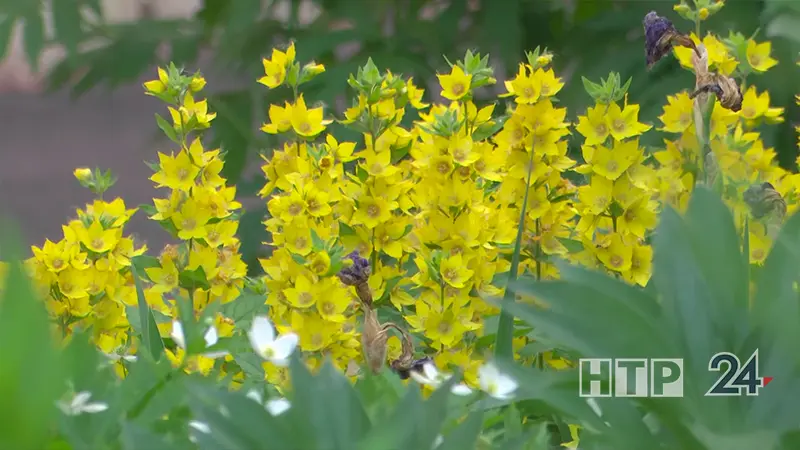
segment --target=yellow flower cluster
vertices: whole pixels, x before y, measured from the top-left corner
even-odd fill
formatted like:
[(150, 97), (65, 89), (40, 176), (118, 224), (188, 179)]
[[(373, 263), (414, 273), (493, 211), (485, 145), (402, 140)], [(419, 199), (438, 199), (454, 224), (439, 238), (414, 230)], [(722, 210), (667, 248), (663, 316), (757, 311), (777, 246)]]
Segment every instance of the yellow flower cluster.
[[(496, 82), (486, 56), (470, 53), (438, 77), (443, 103), (423, 103), (424, 91), (411, 80), (380, 69), (370, 60), (347, 80), (356, 98), (337, 123), (359, 133), (358, 143), (338, 140), (325, 106), (311, 103), (302, 86), (326, 70), (320, 63), (299, 64), (294, 43), (263, 60), (264, 76), (257, 81), (270, 89), (291, 89), (290, 101), (268, 106), (268, 121), (260, 128), (281, 142), (264, 160), (265, 185), (259, 194), (267, 204), (271, 254), (259, 261), (265, 275), (254, 286), (265, 287), (264, 302), (279, 333), (294, 332), (312, 369), (326, 357), (349, 376), (355, 376), (363, 358), (360, 337), (364, 284), (345, 283), (339, 275), (357, 255), (370, 262), (364, 278), (377, 320), (413, 334), (416, 357), (431, 356), (441, 370), (462, 369), (467, 382), (474, 385), (484, 354), (492, 344), (499, 311), (483, 299), (503, 295), (507, 279), (527, 272), (540, 279), (558, 279), (557, 258), (610, 272), (631, 284), (646, 286), (651, 276), (652, 251), (648, 241), (663, 205), (684, 209), (696, 183), (711, 183), (731, 205), (741, 226), (749, 218), (751, 262), (763, 262), (771, 244), (770, 224), (752, 214), (744, 193), (753, 186), (771, 186), (786, 201), (790, 214), (799, 207), (800, 177), (776, 166), (774, 149), (766, 148), (758, 131), (761, 125), (782, 122), (783, 109), (770, 106), (769, 92), (743, 87), (741, 111), (733, 112), (715, 100), (711, 114), (699, 124), (698, 103), (685, 91), (668, 96), (658, 130), (668, 136), (662, 148), (644, 149), (640, 139), (654, 127), (639, 120), (640, 106), (630, 101), (616, 73), (603, 82), (610, 92), (584, 79), (593, 103), (573, 126), (581, 137), (581, 162), (569, 157), (567, 141), (572, 125), (556, 99), (564, 84), (551, 67), (551, 53), (532, 51), (512, 79), (505, 81), (505, 114), (498, 115), (498, 104), (478, 104), (474, 92)], [(63, 228), (64, 239), (35, 248), (28, 265), (63, 336), (77, 327), (93, 326), (96, 343), (107, 353), (122, 355), (132, 352), (126, 306), (136, 306), (131, 264), (144, 280), (144, 296), (163, 336), (176, 335), (172, 322), (185, 300), (198, 318), (212, 306), (237, 300), (246, 286), (247, 268), (239, 255), (237, 191), (222, 178), (223, 151), (204, 149), (200, 134), (212, 126), (215, 115), (198, 95), (206, 83), (199, 74), (188, 75), (171, 66), (145, 85), (146, 92), (167, 103), (170, 121), (157, 115), (159, 128), (179, 147), (177, 153), (159, 154), (151, 180), (169, 193), (140, 208), (180, 241), (165, 248), (157, 258), (146, 256), (122, 230), (132, 213), (120, 198), (106, 203), (102, 194), (113, 182), (110, 175), (79, 168), (74, 176), (99, 197)], [(770, 44), (735, 34), (724, 40), (710, 33), (701, 38), (690, 36), (707, 53), (710, 70), (736, 77), (744, 87), (748, 76), (765, 72), (777, 63), (770, 55)], [(184, 346), (168, 343), (168, 356), (175, 364), (207, 375), (215, 366), (238, 381), (243, 375), (231, 357), (194, 356), (186, 362)], [(215, 310), (209, 317), (220, 337), (233, 336), (233, 321)], [(517, 328), (513, 344), (517, 358), (529, 358), (530, 336)], [(264, 361), (266, 378), (275, 385), (285, 386), (286, 369)], [(678, 46), (673, 51), (684, 67), (694, 68), (693, 51)], [(557, 369), (569, 364), (553, 351), (537, 356)], [(401, 339), (390, 337), (387, 363), (401, 356)], [(683, 11), (699, 24), (723, 5), (715, 2), (713, 11)], [(518, 274), (508, 273), (518, 255)]]
[[(147, 207), (151, 219), (157, 221), (182, 243), (166, 247), (155, 263), (143, 270), (151, 283), (144, 290), (146, 300), (151, 309), (166, 318), (177, 318), (177, 298), (188, 299), (196, 316), (213, 302), (225, 304), (239, 297), (248, 270), (239, 253), (240, 242), (236, 236), (238, 225), (237, 211), (242, 206), (235, 198), (237, 188), (227, 185), (221, 174), (224, 165), (220, 150), (205, 150), (199, 137), (189, 140), (190, 133), (206, 130), (217, 114), (208, 112), (207, 101), (193, 99), (206, 83), (198, 74), (191, 77), (171, 76), (165, 71), (159, 68), (159, 80), (144, 84), (148, 93), (164, 95), (172, 85), (183, 83), (186, 94), (172, 97), (173, 105), (168, 107), (173, 123), (165, 132), (174, 136), (181, 149), (175, 154), (158, 153), (159, 162), (151, 165), (155, 171), (151, 178), (158, 188), (167, 188), (170, 194), (164, 198), (155, 198), (153, 207)], [(199, 355), (187, 364), (187, 370), (207, 373), (214, 365), (214, 359)], [(213, 321), (220, 337), (229, 337), (233, 330), (233, 321), (217, 314)], [(176, 366), (183, 361), (185, 350), (179, 346), (166, 352)], [(163, 335), (169, 334), (172, 325), (170, 320), (163, 320), (158, 325)]]
[[(723, 108), (717, 100), (714, 104), (709, 126), (709, 142), (712, 158), (702, 161), (693, 101), (686, 91), (670, 96), (659, 119), (663, 124), (661, 131), (677, 135), (675, 139), (665, 139), (665, 149), (653, 153), (667, 182), (680, 179), (682, 186), (678, 186), (681, 193), (678, 199), (663, 196), (667, 190), (662, 188), (662, 200), (684, 207), (696, 179), (696, 168), (704, 164), (708, 179), (723, 195), (735, 212), (738, 225), (743, 226), (745, 217), (749, 215), (748, 206), (743, 199), (744, 193), (750, 186), (769, 182), (787, 203), (789, 214), (799, 207), (797, 193), (800, 188), (800, 176), (780, 168), (775, 161), (776, 150), (765, 147), (757, 128), (763, 124), (774, 124), (783, 122), (783, 108), (770, 107), (770, 97), (767, 91), (760, 92), (752, 85), (743, 90), (742, 110), (735, 112)], [(776, 65), (777, 61), (770, 56), (772, 45), (768, 42), (758, 43), (754, 40), (734, 33), (730, 38), (723, 40), (709, 32), (701, 41), (708, 53), (710, 68), (724, 74), (738, 76), (744, 85), (748, 76), (764, 73)], [(765, 221), (756, 220), (749, 223), (751, 263), (761, 264), (765, 259), (774, 237)], [(681, 47), (673, 51), (684, 67), (692, 68), (693, 50)], [(693, 33), (692, 38), (696, 44), (702, 43)]]
[(127, 209), (123, 199), (117, 198), (109, 202), (99, 199), (77, 210), (77, 217), (62, 227), (63, 238), (55, 242), (48, 240), (40, 247), (32, 246), (33, 256), (25, 262), (31, 274), (46, 301), (47, 308), (62, 337), (69, 337), (76, 327), (93, 329), (95, 342), (106, 353), (115, 354), (126, 352), (125, 347), (133, 343), (128, 341), (128, 326), (125, 305), (136, 305), (137, 300), (130, 272), (131, 258), (143, 254), (146, 249), (145, 245), (136, 249), (133, 238), (124, 236), (124, 226), (137, 209)]

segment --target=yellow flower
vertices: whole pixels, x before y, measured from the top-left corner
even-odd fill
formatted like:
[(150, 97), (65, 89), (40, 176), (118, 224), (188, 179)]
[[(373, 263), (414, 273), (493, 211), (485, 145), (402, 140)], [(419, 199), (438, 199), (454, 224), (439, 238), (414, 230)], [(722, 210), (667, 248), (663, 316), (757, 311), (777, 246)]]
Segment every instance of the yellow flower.
[(604, 105), (597, 105), (594, 107), (589, 107), (586, 116), (578, 116), (579, 121), (576, 130), (585, 137), (584, 145), (592, 146), (604, 143), (610, 134), (609, 126), (607, 125), (606, 118), (607, 107)]
[(397, 202), (390, 202), (381, 197), (365, 196), (358, 199), (358, 206), (353, 215), (352, 220), (354, 224), (362, 224), (370, 229), (376, 228), (379, 224), (387, 222), (391, 219), (392, 211), (398, 207)]
[(610, 130), (610, 134), (618, 141), (635, 136), (637, 136), (649, 130), (652, 126), (643, 124), (638, 122), (639, 106), (635, 104), (631, 105), (626, 104), (623, 110), (619, 105), (615, 103), (610, 103), (606, 115), (606, 120)]
[(294, 43), (292, 42), (285, 53), (274, 48), (270, 59), (262, 59), (265, 76), (258, 79), (258, 82), (272, 89), (282, 85), (285, 80), (288, 68), (293, 64), (296, 54)]
[(688, 129), (693, 123), (693, 101), (686, 92), (682, 92), (676, 95), (667, 97), (668, 104), (664, 106), (663, 113), (659, 118), (664, 125), (660, 130), (672, 133), (682, 133)]
[(171, 189), (187, 192), (191, 187), (195, 185), (195, 180), (200, 172), (200, 168), (193, 163), (187, 152), (182, 151), (176, 156), (168, 156), (162, 153), (158, 153), (159, 159), (159, 171), (152, 175), (149, 179), (157, 184), (157, 187), (167, 187)]
[(440, 274), (442, 278), (447, 284), (456, 288), (464, 288), (467, 284), (474, 273), (474, 271), (466, 268), (461, 254), (456, 254), (443, 259), (440, 265)]
[(771, 44), (769, 41), (758, 44), (753, 40), (748, 40), (746, 51), (747, 60), (752, 69), (758, 72), (765, 72), (776, 65), (779, 62), (770, 56), (771, 50)]
[(178, 211), (170, 218), (178, 231), (178, 237), (183, 240), (194, 239), (202, 239), (206, 237), (207, 231), (205, 227), (206, 223), (212, 218), (210, 212), (205, 208), (201, 207), (195, 199), (189, 198), (184, 203)]
[(154, 285), (151, 289), (155, 292), (162, 293), (169, 292), (178, 287), (179, 275), (178, 270), (172, 258), (164, 258), (164, 259), (160, 267), (151, 267), (145, 268), (145, 272), (154, 284)]
[(424, 109), (430, 106), (429, 104), (422, 102), (422, 98), (424, 94), (424, 89), (421, 89), (413, 84), (413, 77), (410, 77), (406, 83), (407, 94), (409, 103), (413, 108), (418, 109)]
[(83, 182), (89, 181), (92, 177), (92, 173), (91, 169), (87, 168), (76, 168), (73, 173), (74, 176), (78, 181)]
[(601, 145), (595, 149), (591, 158), (591, 165), (594, 172), (601, 176), (613, 181), (620, 177), (636, 160), (640, 155), (638, 147), (638, 139), (625, 142), (616, 142), (613, 149), (609, 149)]
[(297, 101), (292, 107), (290, 121), (293, 129), (299, 136), (306, 137), (313, 137), (324, 131), (327, 124), (332, 121), (323, 119), (323, 108), (320, 107), (308, 109), (304, 100), (303, 95), (300, 95)]
[(468, 95), (471, 87), (472, 75), (466, 74), (458, 65), (454, 65), (450, 74), (446, 75), (436, 74), (442, 89), (441, 95), (450, 100), (457, 101)]
[(99, 220), (95, 219), (88, 228), (81, 228), (77, 231), (81, 242), (86, 248), (95, 253), (104, 253), (110, 251), (115, 247), (121, 236), (122, 230), (117, 228), (105, 229)]
[(261, 129), (263, 131), (270, 134), (274, 134), (286, 132), (292, 128), (292, 105), (286, 102), (284, 108), (274, 104), (270, 105), (268, 113), (270, 121), (270, 124), (264, 124)]
[(514, 79), (505, 82), (505, 86), (509, 93), (515, 95), (515, 102), (522, 104), (532, 104), (538, 101), (542, 88), (540, 77), (535, 77), (530, 71), (530, 66), (521, 63), (517, 74)]
[(147, 94), (149, 95), (162, 93), (166, 91), (168, 82), (168, 75), (166, 71), (162, 68), (158, 66), (158, 79), (146, 82), (143, 85)]
[(603, 247), (597, 249), (597, 256), (607, 269), (617, 272), (625, 272), (631, 269), (632, 261), (632, 255), (633, 251), (631, 245), (625, 243), (621, 235), (617, 233), (613, 233), (606, 241)]

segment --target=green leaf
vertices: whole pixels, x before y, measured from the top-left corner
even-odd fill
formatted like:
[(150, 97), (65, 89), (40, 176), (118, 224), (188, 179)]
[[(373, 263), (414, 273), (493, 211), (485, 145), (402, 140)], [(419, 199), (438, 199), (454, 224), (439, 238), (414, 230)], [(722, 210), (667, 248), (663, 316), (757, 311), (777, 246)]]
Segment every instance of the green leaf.
[(490, 124), (485, 124), (480, 126), (473, 132), (472, 137), (473, 141), (481, 141), (493, 136), (502, 129), (504, 125), (510, 116), (506, 115), (493, 119), (494, 123)]
[(8, 16), (0, 18), (0, 61), (4, 60), (7, 51), (8, 51), (13, 29), (16, 22), (15, 18)]
[(121, 439), (123, 450), (135, 450), (145, 448), (164, 450), (176, 450), (183, 447), (176, 445), (170, 443), (165, 439), (157, 434), (139, 424), (131, 422), (123, 422), (122, 427)]
[(167, 120), (163, 118), (160, 114), (156, 113), (155, 118), (158, 126), (164, 133), (169, 139), (177, 144), (181, 144), (178, 138), (175, 130), (173, 126)]
[(210, 427), (211, 433), (203, 435), (201, 448), (213, 448), (230, 450), (263, 448), (267, 441), (269, 449), (284, 450), (293, 450), (304, 447), (299, 445), (297, 430), (293, 430), (286, 414), (276, 417), (271, 416), (263, 406), (239, 393), (232, 393), (221, 390), (204, 379), (186, 383), (190, 396), (190, 406), (197, 420), (204, 422)]
[(471, 413), (460, 425), (446, 435), (444, 440), (437, 450), (459, 450), (475, 448), (477, 440), (482, 428), (484, 412), (483, 410), (476, 410)]
[(245, 292), (233, 301), (223, 305), (222, 310), (223, 315), (233, 320), (238, 327), (250, 322), (253, 317), (258, 314), (266, 314), (267, 309), (265, 296), (249, 292)]
[(148, 351), (155, 361), (158, 361), (164, 352), (164, 345), (151, 310), (147, 304), (142, 285), (141, 279), (135, 266), (131, 266), (131, 272), (134, 280), (138, 301), (138, 305), (140, 317), (141, 336), (143, 347)]
[(712, 294), (711, 312), (717, 324), (718, 332), (727, 342), (729, 348), (738, 348), (747, 336), (747, 317), (749, 298), (749, 283), (748, 270), (749, 266), (739, 249), (739, 235), (734, 224), (732, 213), (717, 195), (705, 188), (699, 188), (693, 192), (686, 215), (694, 245), (695, 257)]
[(180, 272), (179, 277), (179, 283), (181, 287), (192, 290), (195, 289), (200, 289), (207, 290), (211, 288), (204, 270), (202, 266), (199, 266), (193, 270), (185, 269)]
[(33, 72), (38, 72), (39, 68), (39, 57), (44, 47), (45, 37), (43, 20), (38, 5), (35, 9), (31, 9), (24, 17), (24, 26), (23, 37), (24, 47), (28, 61), (31, 67)]
[(308, 428), (314, 430), (313, 436), (307, 436), (312, 444), (307, 448), (325, 448), (343, 450), (352, 450), (370, 427), (370, 422), (358, 396), (349, 381), (327, 359), (315, 378), (298, 358), (294, 358), (290, 366), (293, 391), (292, 407), (288, 413), (297, 421), (303, 420)]
[(66, 48), (68, 57), (71, 58), (75, 57), (78, 51), (78, 46), (82, 37), (82, 31), (81, 27), (82, 21), (80, 10), (82, 6), (77, 0), (58, 0), (51, 3), (56, 36), (60, 42)]
[(8, 263), (4, 289), (0, 293), (0, 396), (3, 406), (0, 410), (0, 448), (17, 449), (42, 448), (52, 429), (52, 420), (56, 410), (52, 405), (63, 391), (64, 375), (59, 353), (51, 339), (51, 330), (44, 304), (32, 288), (31, 282), (24, 273), (21, 260), (22, 253), (18, 244), (23, 241), (9, 222), (0, 222), (0, 247)]

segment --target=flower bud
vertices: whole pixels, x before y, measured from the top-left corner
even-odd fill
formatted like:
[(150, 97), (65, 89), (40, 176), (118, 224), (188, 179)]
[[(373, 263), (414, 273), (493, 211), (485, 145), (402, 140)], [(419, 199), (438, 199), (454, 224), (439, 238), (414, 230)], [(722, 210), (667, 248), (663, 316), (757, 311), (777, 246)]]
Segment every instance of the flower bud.
[(709, 9), (704, 7), (705, 8), (700, 8), (698, 11), (698, 16), (701, 21), (704, 20), (706, 20), (709, 16), (710, 14)]
[(352, 261), (352, 265), (341, 269), (338, 276), (345, 285), (351, 286), (355, 286), (358, 297), (365, 305), (372, 306), (372, 295), (368, 283), (371, 272), (371, 268), (368, 260), (360, 256), (355, 250), (346, 257)]
[(691, 8), (686, 4), (683, 3), (673, 6), (673, 10), (677, 13), (683, 18), (687, 20), (693, 20), (693, 12)]
[(73, 173), (76, 179), (82, 184), (87, 183), (91, 181), (93, 177), (91, 169), (83, 167), (85, 168), (76, 168)]

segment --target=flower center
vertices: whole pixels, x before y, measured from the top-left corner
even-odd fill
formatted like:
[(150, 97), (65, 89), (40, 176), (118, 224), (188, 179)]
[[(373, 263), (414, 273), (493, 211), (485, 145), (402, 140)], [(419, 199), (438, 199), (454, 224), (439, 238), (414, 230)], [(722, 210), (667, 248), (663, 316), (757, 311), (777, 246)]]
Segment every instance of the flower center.
[(323, 309), (322, 307), (324, 313), (330, 315), (334, 313), (335, 311), (335, 306), (333, 303), (329, 302), (325, 302), (323, 305)]
[(302, 249), (306, 247), (307, 243), (307, 239), (303, 237), (297, 237), (295, 241), (295, 247), (298, 249)]
[(195, 228), (196, 226), (196, 220), (193, 218), (185, 218), (182, 222), (181, 224), (183, 229), (186, 230), (190, 230)]
[(181, 169), (178, 169), (176, 174), (178, 179), (183, 181), (187, 179), (189, 174), (189, 173), (188, 169), (184, 168), (179, 168)]
[(544, 86), (543, 84), (540, 90), (540, 95), (543, 96), (548, 96), (550, 91), (550, 86), (545, 84)]
[(64, 261), (60, 258), (56, 258), (52, 260), (52, 267), (57, 270), (58, 269), (59, 269), (64, 266)]
[(692, 119), (691, 114), (687, 113), (682, 113), (679, 119), (679, 123), (684, 126), (686, 126), (690, 124)]
[(292, 203), (287, 209), (290, 215), (295, 216), (299, 215), (302, 211), (303, 210), (303, 206), (301, 204), (297, 203)]
[(465, 91), (465, 86), (461, 83), (454, 83), (452, 87), (452, 91), (455, 95), (459, 96), (463, 94)]
[(442, 334), (446, 334), (450, 332), (451, 328), (450, 324), (447, 322), (443, 321), (439, 323), (438, 327), (438, 331)]
[(457, 275), (456, 271), (453, 269), (448, 269), (444, 271), (443, 275), (445, 279), (451, 280), (455, 279)]
[(606, 167), (607, 171), (611, 173), (612, 173), (618, 170), (618, 165), (616, 161), (615, 160), (611, 160), (607, 162)]
[(96, 238), (91, 241), (93, 248), (98, 249), (102, 248), (104, 244), (104, 240), (101, 238)]
[(531, 87), (527, 87), (523, 89), (523, 95), (526, 97), (530, 98), (534, 96), (535, 92), (533, 88)]
[(309, 304), (313, 301), (313, 297), (311, 293), (307, 292), (301, 292), (298, 296), (298, 300), (301, 305), (304, 305)]
[(446, 162), (440, 162), (437, 166), (437, 170), (440, 174), (445, 175), (450, 172), (450, 165)]
[(376, 174), (381, 174), (383, 171), (384, 167), (381, 163), (375, 162), (377, 163), (373, 163), (370, 167), (372, 173), (378, 175)]
[(613, 267), (621, 267), (623, 263), (623, 258), (619, 255), (612, 255), (610, 259), (610, 262)]
[(302, 123), (301, 123), (299, 127), (298, 126), (300, 132), (304, 133), (308, 133), (311, 131), (312, 127), (310, 123), (308, 122), (304, 122)]
[(376, 204), (375, 206), (374, 204), (367, 207), (367, 214), (369, 217), (376, 218), (380, 215), (380, 209)]
[(608, 133), (608, 129), (606, 125), (607, 124), (601, 123), (596, 126), (595, 130), (597, 134), (597, 135), (602, 136), (607, 134)]
[(756, 115), (756, 110), (752, 106), (748, 106), (742, 110), (742, 115), (745, 117), (750, 118), (754, 118)]
[(615, 131), (619, 132), (623, 132), (625, 130), (626, 126), (625, 121), (621, 119), (616, 119), (613, 126)]

